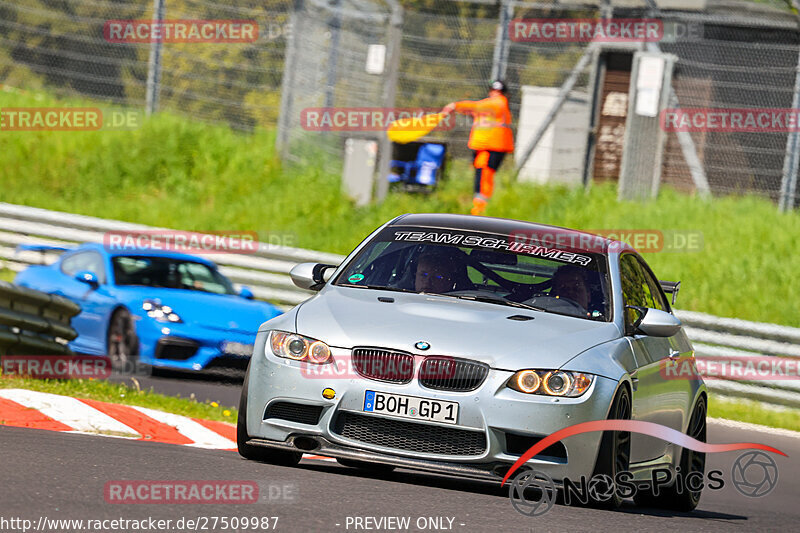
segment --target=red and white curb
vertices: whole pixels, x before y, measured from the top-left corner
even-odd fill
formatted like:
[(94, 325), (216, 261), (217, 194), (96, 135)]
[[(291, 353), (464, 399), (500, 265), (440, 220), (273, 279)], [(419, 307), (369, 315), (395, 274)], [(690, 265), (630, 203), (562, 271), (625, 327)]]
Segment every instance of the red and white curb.
[[(21, 389), (0, 389), (0, 425), (87, 434), (102, 435), (137, 440), (166, 443), (210, 449), (236, 450), (236, 427), (230, 423), (193, 418), (142, 407), (122, 405)], [(334, 460), (322, 456), (304, 455), (304, 459)]]

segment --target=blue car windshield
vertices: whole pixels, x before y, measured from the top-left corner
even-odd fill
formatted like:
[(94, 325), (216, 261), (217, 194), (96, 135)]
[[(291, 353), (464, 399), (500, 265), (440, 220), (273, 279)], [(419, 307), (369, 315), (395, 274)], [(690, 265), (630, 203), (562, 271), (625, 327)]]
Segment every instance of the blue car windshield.
[(535, 308), (542, 311), (599, 321), (611, 321), (611, 297), (606, 255), (601, 253), (513, 244), (507, 236), (426, 228), (389, 227), (367, 244), (334, 281), (337, 286), (444, 295), (511, 306)]
[(116, 256), (112, 258), (115, 285), (159, 287), (192, 290), (220, 294), (236, 294), (232, 284), (224, 275), (202, 263), (167, 257), (151, 256)]

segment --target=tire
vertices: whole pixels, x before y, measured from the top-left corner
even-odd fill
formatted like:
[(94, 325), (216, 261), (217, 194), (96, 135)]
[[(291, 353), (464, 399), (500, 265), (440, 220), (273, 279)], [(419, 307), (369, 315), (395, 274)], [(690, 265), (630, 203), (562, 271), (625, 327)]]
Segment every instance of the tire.
[(246, 459), (269, 463), (274, 465), (291, 466), (297, 465), (302, 457), (302, 453), (298, 452), (291, 452), (246, 444), (249, 437), (246, 426), (249, 367), (246, 373), (241, 395), (237, 420), (237, 445), (238, 453)]
[(394, 465), (383, 464), (349, 459), (336, 458), (336, 461), (343, 466), (383, 473), (387, 473), (391, 472), (395, 469)]
[[(614, 509), (622, 505), (623, 499), (614, 488), (613, 482), (619, 472), (628, 471), (630, 462), (631, 437), (629, 432), (608, 431), (603, 433), (594, 471), (592, 477), (599, 476), (608, 476), (611, 480), (611, 496), (607, 498), (600, 498), (590, 490), (589, 499), (589, 504), (594, 507)], [(608, 420), (629, 420), (631, 416), (631, 396), (626, 386), (624, 385), (619, 387), (609, 412)]]
[[(679, 491), (675, 482), (672, 486), (660, 489), (657, 497), (650, 491), (638, 491), (634, 498), (635, 503), (640, 506), (653, 507), (676, 511), (689, 512), (697, 508), (703, 488), (697, 491), (691, 491), (685, 486)], [(706, 418), (707, 408), (705, 396), (701, 396), (692, 412), (687, 431), (687, 435), (702, 442), (706, 442)], [(685, 481), (691, 473), (700, 474), (703, 478), (705, 471), (705, 453), (697, 452), (687, 449), (682, 449), (680, 465), (680, 473)]]
[(127, 372), (136, 373), (136, 366), (138, 363), (138, 354), (139, 344), (134, 325), (129, 312), (125, 308), (121, 308), (114, 311), (109, 321), (107, 332), (107, 349), (109, 358), (113, 369), (122, 372)]

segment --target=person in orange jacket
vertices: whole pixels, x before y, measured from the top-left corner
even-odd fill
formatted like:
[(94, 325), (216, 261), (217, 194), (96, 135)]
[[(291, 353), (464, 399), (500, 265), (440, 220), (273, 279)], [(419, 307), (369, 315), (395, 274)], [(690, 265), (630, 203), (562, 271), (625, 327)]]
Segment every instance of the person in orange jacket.
[(475, 185), (471, 215), (482, 215), (493, 192), (495, 173), (500, 166), (506, 154), (514, 150), (513, 133), (511, 127), (512, 118), (508, 103), (506, 84), (500, 80), (496, 80), (491, 83), (488, 98), (477, 101), (462, 101), (450, 103), (441, 110), (446, 116), (454, 111), (473, 116), (473, 122), (467, 146), (474, 151)]

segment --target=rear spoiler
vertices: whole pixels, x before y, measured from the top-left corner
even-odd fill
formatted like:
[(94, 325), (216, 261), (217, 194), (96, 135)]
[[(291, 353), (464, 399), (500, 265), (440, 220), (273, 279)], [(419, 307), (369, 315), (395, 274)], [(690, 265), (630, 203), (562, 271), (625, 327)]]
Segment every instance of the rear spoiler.
[(668, 294), (671, 294), (671, 302), (674, 306), (679, 291), (681, 282), (679, 281), (675, 282), (662, 280), (658, 280), (663, 291)]
[(41, 253), (39, 265), (45, 265), (45, 256), (46, 252), (63, 252), (73, 249), (68, 247), (46, 245), (34, 244), (19, 244), (15, 250), (15, 254), (16, 254), (22, 251), (39, 252)]
[(47, 245), (29, 244), (21, 244), (16, 247), (17, 252), (21, 251), (48, 252), (62, 252), (67, 251), (73, 249), (67, 247)]

